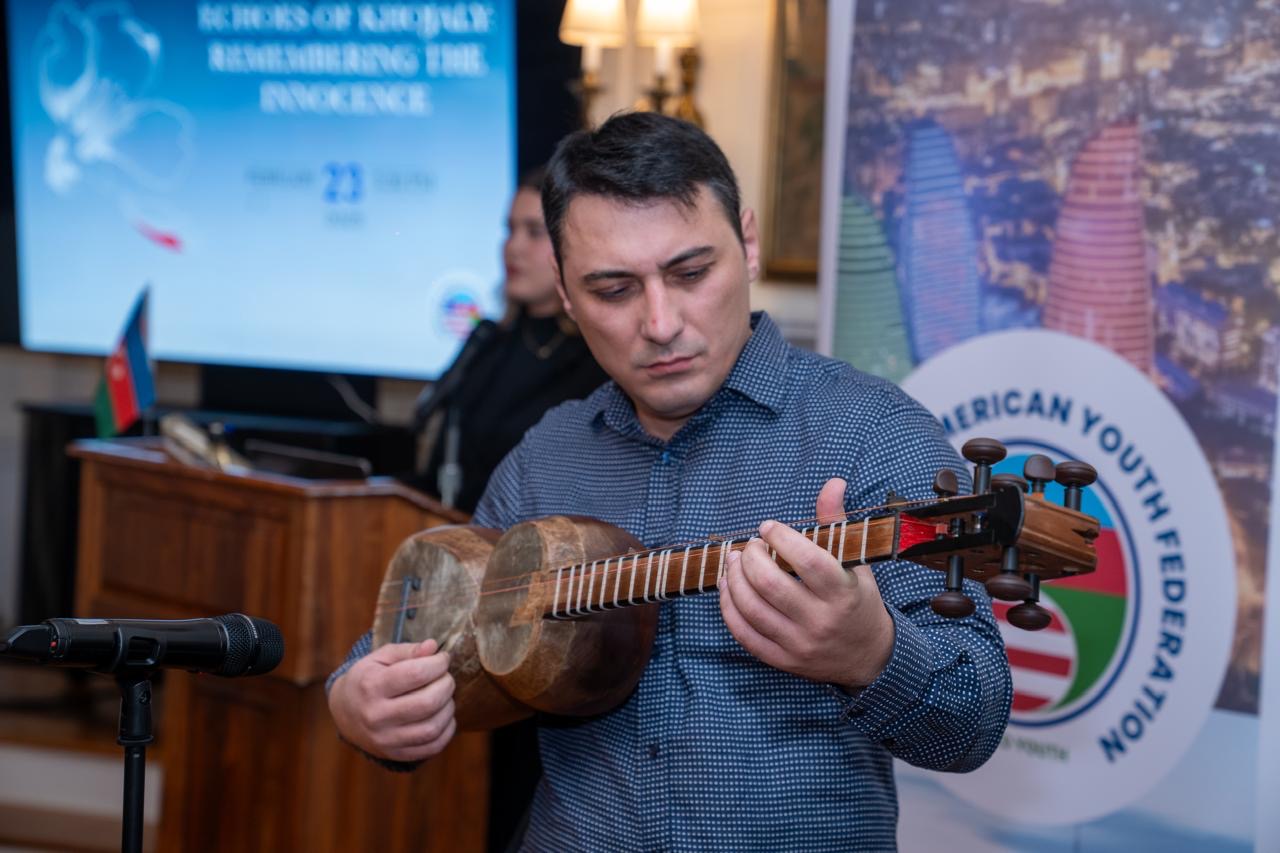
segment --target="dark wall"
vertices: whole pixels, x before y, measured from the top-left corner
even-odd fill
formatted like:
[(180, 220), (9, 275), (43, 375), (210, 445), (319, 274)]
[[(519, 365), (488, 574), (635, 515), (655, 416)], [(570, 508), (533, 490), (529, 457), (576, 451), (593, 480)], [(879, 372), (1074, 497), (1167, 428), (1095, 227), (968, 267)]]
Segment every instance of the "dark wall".
[(8, 90), (9, 86), (7, 47), (7, 27), (3, 4), (0, 4), (0, 344), (15, 344), (19, 341), (17, 273), (12, 164), (12, 138), (10, 130)]
[(569, 90), (569, 83), (579, 75), (581, 49), (561, 43), (558, 38), (558, 27), (565, 4), (564, 0), (517, 0), (516, 58), (517, 78), (516, 90), (517, 110), (517, 174), (546, 163), (560, 138), (578, 128), (579, 103)]

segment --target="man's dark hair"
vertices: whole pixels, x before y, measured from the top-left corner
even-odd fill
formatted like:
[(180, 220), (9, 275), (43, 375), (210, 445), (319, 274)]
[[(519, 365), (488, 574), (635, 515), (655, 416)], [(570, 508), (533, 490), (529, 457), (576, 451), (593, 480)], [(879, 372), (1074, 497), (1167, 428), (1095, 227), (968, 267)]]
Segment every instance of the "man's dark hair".
[(701, 186), (706, 186), (719, 203), (740, 242), (744, 242), (740, 219), (740, 198), (736, 178), (723, 152), (703, 130), (685, 121), (650, 112), (629, 112), (616, 114), (596, 129), (578, 131), (562, 139), (548, 164), (542, 191), (543, 212), (558, 263), (562, 263), (562, 236), (564, 219), (571, 201), (579, 195), (593, 195), (640, 204), (661, 200), (673, 201), (693, 209)]

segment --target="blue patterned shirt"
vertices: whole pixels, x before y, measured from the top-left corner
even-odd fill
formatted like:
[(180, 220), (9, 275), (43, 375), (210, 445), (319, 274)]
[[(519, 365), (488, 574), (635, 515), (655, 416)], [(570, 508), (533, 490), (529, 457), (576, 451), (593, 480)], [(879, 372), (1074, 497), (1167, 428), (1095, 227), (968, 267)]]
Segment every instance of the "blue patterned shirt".
[[(975, 769), (993, 752), (1006, 728), (1012, 687), (1002, 642), (982, 586), (964, 581), (978, 608), (968, 619), (947, 620), (933, 614), (928, 600), (943, 588), (942, 574), (901, 560), (875, 566), (874, 573), (897, 632), (888, 666), (874, 682), (854, 695), (773, 669), (747, 654), (724, 626), (715, 592), (663, 602), (651, 658), (633, 695), (615, 711), (587, 720), (547, 719), (539, 731), (544, 774), (533, 803), (524, 849), (541, 851), (738, 850), (893, 850), (898, 808), (891, 757), (942, 771)], [(703, 540), (717, 533), (752, 529), (768, 518), (787, 521), (811, 518), (819, 488), (832, 476), (847, 479), (846, 509), (881, 504), (890, 489), (908, 498), (929, 498), (936, 470), (950, 466), (968, 483), (964, 468), (933, 417), (897, 387), (840, 362), (789, 346), (766, 315), (756, 314), (753, 333), (722, 388), (667, 442), (645, 433), (627, 396), (611, 381), (584, 400), (569, 402), (549, 412), (496, 470), (473, 521), (499, 529), (548, 514), (583, 514), (623, 527), (648, 547)]]

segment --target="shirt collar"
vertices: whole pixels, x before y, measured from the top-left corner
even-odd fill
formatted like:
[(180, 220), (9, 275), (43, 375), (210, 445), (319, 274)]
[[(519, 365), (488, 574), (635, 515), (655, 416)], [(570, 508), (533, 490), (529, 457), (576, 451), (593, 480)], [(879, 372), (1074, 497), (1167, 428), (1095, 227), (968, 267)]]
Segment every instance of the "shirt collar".
[(786, 395), (786, 360), (788, 345), (775, 324), (765, 311), (752, 312), (751, 321), (753, 331), (722, 387), (740, 394), (775, 413), (780, 412)]
[[(706, 411), (713, 401), (727, 391), (734, 392), (775, 413), (780, 411), (786, 395), (786, 358), (788, 345), (775, 324), (765, 311), (752, 312), (750, 321), (753, 331), (720, 390), (694, 417)], [(587, 403), (593, 407), (592, 417), (627, 436), (646, 436), (636, 417), (632, 402), (615, 382), (610, 381), (595, 392)]]

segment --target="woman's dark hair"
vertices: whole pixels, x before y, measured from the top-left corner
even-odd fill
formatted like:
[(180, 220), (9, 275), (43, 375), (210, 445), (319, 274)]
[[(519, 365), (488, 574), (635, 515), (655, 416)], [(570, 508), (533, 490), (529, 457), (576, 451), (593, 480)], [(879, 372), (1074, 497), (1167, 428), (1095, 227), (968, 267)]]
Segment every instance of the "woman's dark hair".
[(578, 195), (594, 195), (641, 204), (656, 200), (672, 200), (690, 209), (695, 206), (700, 187), (707, 186), (719, 203), (739, 240), (743, 241), (740, 218), (740, 197), (736, 178), (723, 152), (705, 132), (688, 122), (651, 112), (617, 113), (596, 129), (574, 132), (561, 141), (547, 166), (542, 189), (543, 212), (558, 263), (562, 263), (562, 227), (570, 202)]
[(516, 187), (517, 191), (523, 189), (530, 189), (541, 193), (543, 189), (547, 173), (546, 166), (538, 166), (527, 171), (520, 175)]

